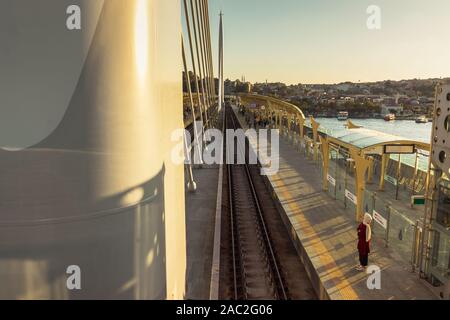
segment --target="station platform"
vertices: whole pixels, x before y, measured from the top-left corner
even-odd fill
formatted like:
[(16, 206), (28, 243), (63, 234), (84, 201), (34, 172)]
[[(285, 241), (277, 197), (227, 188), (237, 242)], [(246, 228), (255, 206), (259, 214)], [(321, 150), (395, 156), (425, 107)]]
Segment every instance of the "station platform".
[[(280, 165), (278, 173), (267, 177), (267, 183), (274, 192), (274, 197), (278, 198), (281, 208), (285, 213), (285, 223), (309, 274), (312, 283), (321, 299), (342, 300), (423, 300), (438, 299), (427, 282), (420, 279), (417, 273), (412, 273), (408, 264), (391, 248), (385, 248), (382, 244), (374, 243), (369, 258), (369, 265), (377, 265), (381, 270), (381, 289), (370, 290), (367, 285), (369, 275), (354, 269), (358, 262), (356, 222), (341, 202), (335, 200), (327, 193), (322, 191), (322, 180), (319, 166), (302, 154), (288, 142), (280, 137), (280, 147), (279, 151)], [(234, 109), (244, 129), (248, 127), (241, 115)], [(256, 141), (249, 140), (253, 147), (257, 148)]]
[(211, 273), (213, 257), (215, 227), (216, 207), (219, 173), (219, 166), (203, 166), (200, 168), (194, 168), (193, 173), (194, 179), (197, 185), (197, 191), (192, 193), (186, 189), (185, 195), (186, 211), (186, 233), (187, 255), (186, 288), (186, 294), (185, 299), (190, 300), (208, 300), (210, 297), (210, 291)]

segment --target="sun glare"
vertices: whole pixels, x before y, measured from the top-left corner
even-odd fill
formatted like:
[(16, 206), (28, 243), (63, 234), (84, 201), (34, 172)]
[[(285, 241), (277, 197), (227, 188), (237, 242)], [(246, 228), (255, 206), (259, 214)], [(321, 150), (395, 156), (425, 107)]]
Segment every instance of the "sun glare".
[(148, 19), (147, 0), (138, 0), (136, 8), (135, 25), (135, 57), (137, 73), (140, 80), (143, 81), (145, 78), (147, 72), (148, 56)]

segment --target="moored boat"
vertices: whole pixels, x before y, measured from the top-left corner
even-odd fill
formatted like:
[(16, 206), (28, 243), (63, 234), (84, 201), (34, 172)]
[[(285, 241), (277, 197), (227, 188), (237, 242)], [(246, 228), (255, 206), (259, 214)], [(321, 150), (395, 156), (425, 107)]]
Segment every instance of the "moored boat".
[(396, 118), (395, 114), (391, 114), (393, 113), (389, 114), (388, 114), (384, 116), (384, 120), (387, 121), (394, 121)]
[(342, 111), (338, 113), (337, 119), (340, 121), (347, 121), (348, 119), (349, 114), (348, 113), (347, 111)]
[(417, 117), (415, 120), (415, 122), (419, 124), (428, 123), (428, 119), (424, 116), (419, 116), (421, 117)]

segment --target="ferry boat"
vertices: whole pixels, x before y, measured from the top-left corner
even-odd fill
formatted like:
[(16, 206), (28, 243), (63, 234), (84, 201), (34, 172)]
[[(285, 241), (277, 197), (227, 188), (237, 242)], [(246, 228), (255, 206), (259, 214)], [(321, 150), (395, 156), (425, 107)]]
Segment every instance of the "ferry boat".
[(387, 121), (394, 121), (396, 118), (395, 114), (391, 114), (393, 113), (389, 114), (388, 114), (384, 116), (384, 120)]
[(421, 117), (417, 117), (415, 120), (415, 122), (419, 124), (428, 123), (428, 119), (424, 116), (419, 116)]
[(349, 114), (348, 113), (347, 111), (342, 111), (338, 113), (337, 119), (340, 121), (347, 121), (348, 119)]

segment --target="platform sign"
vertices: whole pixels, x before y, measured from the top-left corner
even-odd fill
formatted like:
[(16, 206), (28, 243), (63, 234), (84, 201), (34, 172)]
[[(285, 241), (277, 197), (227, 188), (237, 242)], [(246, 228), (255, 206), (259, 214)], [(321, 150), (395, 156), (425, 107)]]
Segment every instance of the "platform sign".
[(388, 175), (385, 175), (385, 180), (394, 185), (395, 187), (397, 184), (397, 179), (394, 178)]
[(348, 190), (345, 190), (345, 194), (346, 198), (350, 200), (350, 201), (356, 205), (357, 205), (357, 199), (356, 195), (355, 195)]
[(328, 174), (327, 177), (327, 178), (331, 185), (336, 186), (336, 181), (332, 176)]
[(380, 214), (377, 211), (373, 210), (373, 217), (374, 221), (378, 223), (380, 225), (385, 229), (387, 229), (387, 220)]
[(411, 204), (412, 206), (425, 205), (425, 196), (423, 195), (416, 195), (411, 197)]
[(384, 153), (387, 154), (414, 154), (415, 152), (415, 145), (385, 145), (384, 148)]

